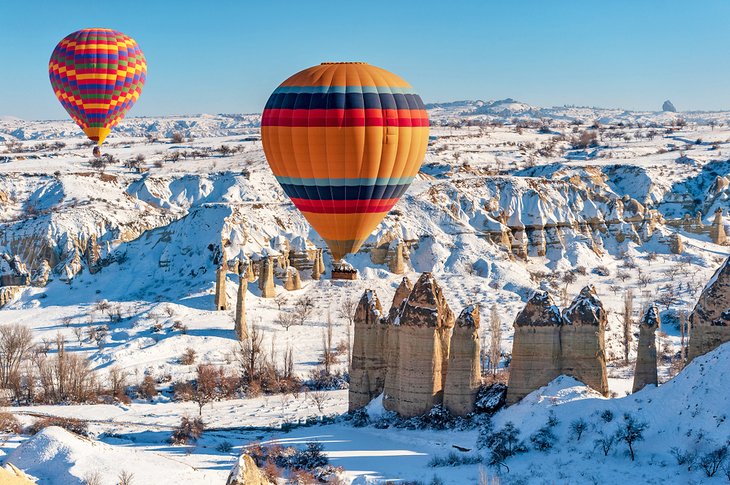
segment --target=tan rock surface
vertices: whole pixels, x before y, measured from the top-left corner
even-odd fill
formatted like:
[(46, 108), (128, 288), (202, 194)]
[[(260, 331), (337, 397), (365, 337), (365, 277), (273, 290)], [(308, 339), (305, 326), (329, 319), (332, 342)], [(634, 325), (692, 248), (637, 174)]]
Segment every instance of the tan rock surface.
[(276, 295), (273, 271), (274, 262), (270, 256), (264, 256), (260, 262), (260, 267), (258, 279), (258, 287), (261, 291), (261, 298), (274, 298)]
[(215, 308), (217, 311), (229, 309), (227, 300), (226, 287), (227, 277), (226, 279), (227, 271), (227, 266), (224, 262), (218, 268), (216, 272), (215, 297), (214, 296)]
[(688, 358), (691, 360), (712, 350), (724, 343), (730, 341), (730, 258), (728, 258), (712, 277), (702, 292), (694, 309), (689, 318), (689, 322), (691, 327)]
[(450, 350), (448, 364), (448, 369), (445, 382), (443, 403), (445, 408), (455, 415), (464, 416), (474, 411), (474, 407), (477, 393), (481, 384), (480, 345), (478, 331), (480, 323), (479, 305), (470, 305), (463, 310), (456, 321), (450, 343)]
[(226, 482), (226, 485), (275, 485), (274, 483), (268, 480), (260, 469), (256, 465), (253, 459), (248, 455), (244, 453), (239, 456), (238, 460), (233, 467)]
[(354, 336), (352, 352), (352, 362), (350, 368), (349, 409), (352, 410), (360, 408), (366, 405), (374, 398), (383, 392), (385, 381), (387, 364), (386, 359), (386, 349), (383, 344), (386, 327), (381, 321), (382, 313), (382, 307), (376, 293), (372, 290), (366, 290), (356, 307), (354, 322)]
[(647, 310), (641, 321), (639, 328), (639, 337), (637, 353), (637, 358), (632, 392), (636, 392), (648, 385), (658, 385), (656, 340), (655, 333), (660, 324), (659, 312), (656, 306), (652, 305)]

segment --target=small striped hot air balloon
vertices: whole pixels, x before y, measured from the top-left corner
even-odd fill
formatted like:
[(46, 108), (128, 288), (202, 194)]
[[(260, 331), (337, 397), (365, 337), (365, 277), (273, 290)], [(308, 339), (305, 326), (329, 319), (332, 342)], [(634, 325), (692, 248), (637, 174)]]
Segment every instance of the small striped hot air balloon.
[(422, 164), (428, 144), (429, 128), (428, 116), (421, 98), (406, 81), (387, 71), (369, 64), (368, 63), (324, 63), (299, 72), (282, 83), (269, 98), (262, 116), (262, 141), (266, 157), (275, 176), (288, 196), (326, 243), (337, 262), (348, 253), (355, 253), (407, 189)]
[(146, 59), (134, 40), (121, 32), (108, 29), (93, 28), (80, 30), (65, 37), (55, 48), (49, 63), (49, 77), (56, 96), (72, 118), (83, 130), (89, 138), (101, 145), (110, 131), (125, 115), (139, 97), (146, 78)]

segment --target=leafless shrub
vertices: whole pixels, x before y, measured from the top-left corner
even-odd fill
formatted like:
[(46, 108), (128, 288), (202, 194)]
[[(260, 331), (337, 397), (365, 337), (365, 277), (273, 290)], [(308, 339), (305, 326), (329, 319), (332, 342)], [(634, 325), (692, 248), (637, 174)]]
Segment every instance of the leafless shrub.
[(54, 417), (50, 416), (37, 419), (28, 427), (27, 431), (33, 435), (48, 427), (53, 426), (61, 427), (71, 432), (84, 436), (88, 436), (88, 424), (84, 421), (78, 419), (72, 418)]
[(196, 359), (197, 353), (192, 347), (188, 347), (180, 358), (180, 363), (183, 365), (190, 365), (194, 364)]
[(187, 444), (191, 441), (199, 439), (203, 432), (204, 428), (204, 422), (199, 418), (191, 418), (183, 415), (180, 425), (173, 431), (171, 438), (172, 444)]

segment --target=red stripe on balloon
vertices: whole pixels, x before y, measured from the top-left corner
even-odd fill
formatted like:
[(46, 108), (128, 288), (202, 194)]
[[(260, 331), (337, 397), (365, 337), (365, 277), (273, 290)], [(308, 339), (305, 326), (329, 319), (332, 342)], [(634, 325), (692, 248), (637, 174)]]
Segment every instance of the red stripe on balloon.
[(263, 111), (261, 126), (308, 127), (392, 126), (397, 127), (429, 127), (428, 114), (423, 110), (339, 109), (267, 109)]
[(346, 214), (353, 213), (374, 213), (387, 212), (394, 206), (398, 199), (397, 198), (389, 199), (346, 200), (314, 200), (295, 198), (290, 198), (295, 206), (301, 211), (316, 213)]

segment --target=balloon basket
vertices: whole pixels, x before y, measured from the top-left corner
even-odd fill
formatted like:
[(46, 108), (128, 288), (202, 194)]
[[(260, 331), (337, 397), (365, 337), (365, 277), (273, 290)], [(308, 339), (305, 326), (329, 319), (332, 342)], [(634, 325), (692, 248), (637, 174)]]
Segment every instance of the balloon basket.
[(334, 280), (357, 280), (358, 271), (348, 264), (340, 264), (334, 263), (331, 273), (331, 278)]

